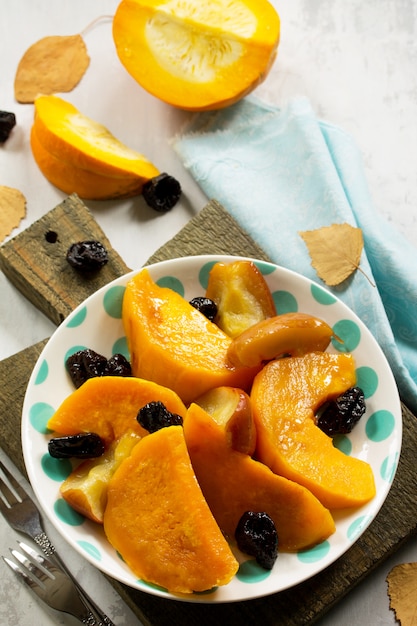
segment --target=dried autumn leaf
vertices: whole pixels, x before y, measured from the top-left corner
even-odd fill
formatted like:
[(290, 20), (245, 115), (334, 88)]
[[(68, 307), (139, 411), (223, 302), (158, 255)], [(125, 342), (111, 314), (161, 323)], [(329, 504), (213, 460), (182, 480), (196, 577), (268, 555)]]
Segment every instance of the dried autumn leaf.
[(24, 54), (18, 66), (15, 78), (14, 89), (16, 101), (23, 103), (33, 103), (37, 95), (48, 95), (58, 92), (69, 92), (76, 86), (86, 72), (90, 61), (84, 41), (80, 34), (68, 36), (54, 36), (46, 37), (33, 44)]
[(21, 220), (26, 215), (26, 197), (18, 190), (10, 187), (0, 186), (0, 241), (3, 241), (19, 224)]
[(417, 604), (416, 600), (417, 578), (417, 563), (406, 563), (394, 567), (387, 576), (388, 588), (388, 594), (390, 598), (390, 608), (395, 611), (396, 618), (401, 624), (401, 626), (417, 626)]
[(310, 231), (299, 232), (306, 244), (312, 261), (312, 265), (321, 279), (329, 286), (335, 286), (340, 284), (359, 268), (360, 259), (363, 248), (363, 237), (361, 229), (352, 226), (346, 223), (341, 224), (335, 224)]

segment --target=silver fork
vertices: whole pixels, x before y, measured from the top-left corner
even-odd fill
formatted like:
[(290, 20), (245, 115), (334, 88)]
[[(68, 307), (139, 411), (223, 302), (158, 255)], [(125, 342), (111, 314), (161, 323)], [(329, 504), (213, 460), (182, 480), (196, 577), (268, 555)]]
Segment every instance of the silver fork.
[(91, 626), (97, 624), (94, 616), (82, 600), (74, 583), (57, 565), (35, 550), (22, 542), (18, 542), (21, 549), (25, 554), (13, 549), (10, 550), (17, 563), (3, 556), (5, 562), (36, 595), (49, 606), (54, 609), (74, 616), (82, 623)]
[(32, 539), (42, 550), (49, 559), (54, 561), (55, 565), (61, 569), (63, 573), (77, 589), (84, 603), (89, 609), (95, 622), (90, 620), (89, 624), (99, 626), (115, 626), (108, 616), (104, 614), (76, 581), (59, 556), (54, 546), (44, 530), (39, 510), (35, 503), (7, 468), (0, 459), (0, 468), (12, 487), (13, 492), (0, 475), (0, 511), (10, 526), (15, 530)]

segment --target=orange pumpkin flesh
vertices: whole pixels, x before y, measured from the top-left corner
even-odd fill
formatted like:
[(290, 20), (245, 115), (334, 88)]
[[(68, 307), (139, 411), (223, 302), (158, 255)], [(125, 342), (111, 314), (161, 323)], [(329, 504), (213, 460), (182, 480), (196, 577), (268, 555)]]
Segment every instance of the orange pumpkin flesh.
[(134, 448), (131, 455), (119, 466), (109, 483), (107, 505), (104, 516), (104, 529), (108, 539), (136, 575), (140, 578), (163, 587), (173, 593), (191, 593), (195, 591), (203, 591), (229, 583), (237, 571), (238, 564), (212, 515), (196, 480), (185, 443), (182, 426), (169, 426), (145, 437)]
[(268, 363), (255, 378), (251, 392), (252, 406), (257, 432), (257, 457), (276, 473), (307, 487), (325, 506), (331, 509), (360, 506), (374, 497), (375, 493), (374, 477), (370, 465), (362, 460), (346, 455), (333, 446), (333, 440), (317, 427), (314, 420), (314, 413), (323, 403), (338, 396), (355, 384), (356, 377), (353, 356), (346, 354), (333, 354), (321, 352), (315, 352), (299, 357), (288, 357)]
[(203, 493), (220, 527), (229, 537), (233, 538), (238, 521), (245, 511), (265, 511), (274, 520), (278, 533), (280, 550), (291, 551), (309, 547), (325, 539), (335, 531), (335, 524), (329, 511), (305, 488), (287, 479), (275, 474), (266, 466), (247, 455), (232, 449), (228, 442), (225, 430), (220, 426), (198, 405), (193, 404), (189, 407), (184, 426), (184, 433), (192, 464)]
[(99, 199), (130, 196), (140, 194), (144, 183), (159, 174), (159, 170), (141, 154), (129, 148), (113, 136), (107, 128), (82, 114), (70, 103), (56, 96), (38, 96), (35, 101), (35, 113), (31, 136), (31, 147), (34, 158), (46, 178), (53, 184), (67, 193), (74, 192), (84, 198)]
[(113, 20), (113, 37), (119, 58), (127, 70), (144, 89), (165, 102), (186, 110), (206, 110), (224, 107), (235, 102), (249, 93), (265, 79), (275, 59), (280, 35), (279, 18), (273, 6), (266, 0), (214, 0), (204, 3), (197, 0), (122, 0), (118, 7)]
[(151, 278), (148, 270), (144, 269), (130, 280), (126, 287), (123, 302), (122, 317), (131, 358), (132, 371), (135, 376), (156, 382), (175, 391), (186, 405), (210, 389), (223, 386), (239, 387), (245, 390), (249, 387), (258, 368), (233, 367), (228, 363), (227, 352), (231, 339), (181, 296), (171, 289), (158, 286)]
[(39, 140), (35, 125), (31, 131), (30, 140), (32, 153), (39, 168), (49, 182), (65, 193), (69, 194), (76, 193), (80, 198), (92, 200), (106, 200), (118, 198), (125, 198), (135, 196), (141, 193), (143, 186), (143, 179), (103, 176), (68, 163), (48, 152)]
[(184, 419), (187, 410), (176, 393), (150, 381), (132, 377), (103, 376), (89, 379), (65, 399), (52, 416), (48, 422), (48, 428), (58, 433), (68, 435), (76, 434), (80, 432), (95, 432), (108, 444), (130, 431), (140, 436), (148, 435), (147, 431), (140, 426), (136, 419), (139, 409), (151, 401), (162, 401), (171, 412), (181, 415)]

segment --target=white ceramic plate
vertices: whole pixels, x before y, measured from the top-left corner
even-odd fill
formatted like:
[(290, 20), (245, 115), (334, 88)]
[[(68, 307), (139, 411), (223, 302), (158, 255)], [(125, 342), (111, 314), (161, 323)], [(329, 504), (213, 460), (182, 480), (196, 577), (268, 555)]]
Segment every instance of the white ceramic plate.
[[(401, 446), (402, 424), (400, 403), (395, 382), (383, 353), (366, 327), (345, 305), (326, 290), (300, 275), (268, 263), (256, 261), (274, 295), (278, 313), (293, 311), (306, 312), (325, 319), (344, 342), (344, 349), (354, 353), (357, 367), (358, 384), (364, 389), (368, 410), (351, 435), (339, 438), (337, 445), (347, 453), (367, 461), (373, 467), (378, 494), (370, 503), (356, 510), (337, 513), (335, 534), (313, 549), (295, 554), (280, 554), (272, 571), (261, 570), (252, 559), (245, 558), (237, 575), (230, 584), (209, 593), (193, 595), (187, 598), (175, 596), (137, 579), (125, 565), (107, 541), (101, 528), (72, 511), (59, 496), (60, 483), (70, 470), (70, 462), (52, 459), (47, 452), (47, 443), (50, 436), (46, 429), (48, 419), (67, 395), (74, 390), (64, 365), (67, 356), (78, 348), (89, 347), (108, 357), (119, 351), (128, 356), (121, 318), (121, 304), (125, 285), (133, 273), (120, 278), (92, 295), (71, 314), (56, 331), (41, 354), (30, 379), (23, 407), (22, 426), (23, 453), (31, 484), (47, 516), (66, 540), (87, 559), (105, 573), (134, 588), (160, 596), (205, 603), (238, 601), (268, 595), (296, 585), (322, 570), (337, 559), (358, 539), (375, 517), (388, 494), (397, 466)], [(180, 292), (187, 299), (204, 294), (209, 269), (217, 261), (228, 262), (232, 257), (197, 256), (158, 263), (149, 268), (152, 278)], [(333, 344), (329, 349), (335, 353), (338, 346)]]

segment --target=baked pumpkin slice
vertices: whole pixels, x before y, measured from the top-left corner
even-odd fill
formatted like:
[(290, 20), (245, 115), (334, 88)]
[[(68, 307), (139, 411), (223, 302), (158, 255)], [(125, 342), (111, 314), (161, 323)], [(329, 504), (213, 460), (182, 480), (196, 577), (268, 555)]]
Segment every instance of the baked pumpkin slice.
[(280, 550), (287, 552), (309, 548), (328, 538), (335, 530), (335, 525), (332, 515), (308, 489), (290, 480), (275, 474), (267, 467), (247, 454), (234, 450), (229, 443), (226, 430), (213, 419), (206, 411), (196, 404), (190, 404), (184, 424), (184, 433), (192, 464), (203, 493), (217, 522), (222, 530), (229, 538), (233, 539), (240, 518), (247, 511), (266, 512), (273, 521), (277, 530)]
[(169, 426), (150, 434), (139, 441), (128, 458), (123, 461), (110, 480), (107, 493), (107, 504), (104, 515), (104, 528), (107, 538), (137, 577), (162, 587), (173, 593), (187, 594), (204, 591), (229, 583), (238, 570), (238, 563), (211, 512), (198, 484), (190, 460), (181, 426)]
[(324, 352), (312, 352), (301, 356), (288, 357), (269, 362), (255, 378), (251, 393), (252, 408), (257, 434), (257, 457), (276, 473), (305, 486), (329, 509), (336, 509), (362, 506), (372, 499), (376, 492), (372, 468), (367, 462), (344, 453), (333, 445), (333, 440), (316, 425), (315, 413), (325, 402), (335, 399), (356, 383), (355, 359), (351, 354), (335, 354)]

